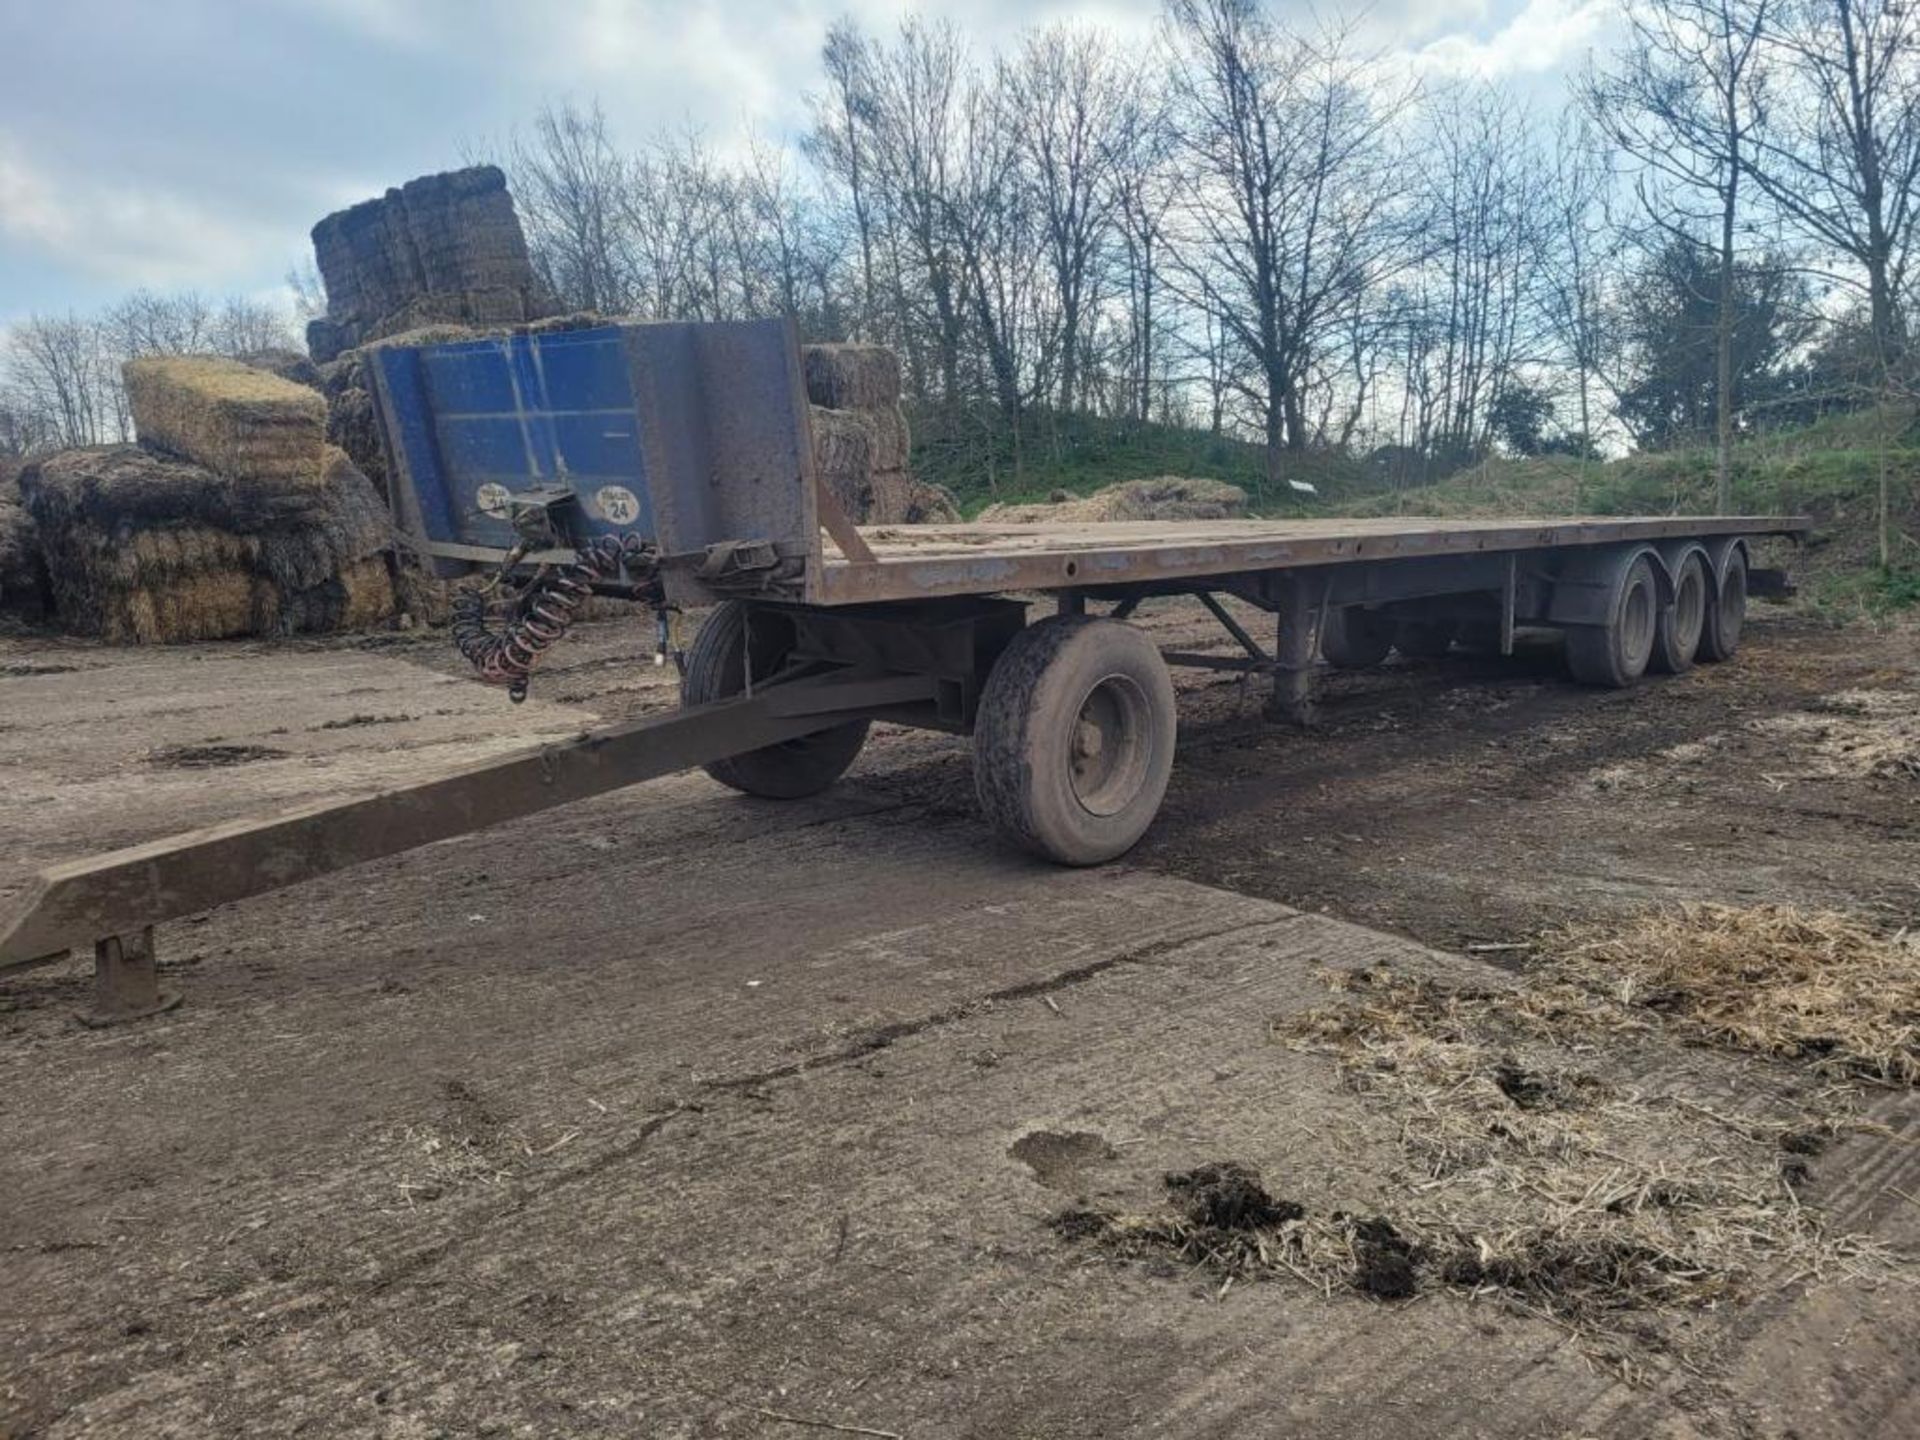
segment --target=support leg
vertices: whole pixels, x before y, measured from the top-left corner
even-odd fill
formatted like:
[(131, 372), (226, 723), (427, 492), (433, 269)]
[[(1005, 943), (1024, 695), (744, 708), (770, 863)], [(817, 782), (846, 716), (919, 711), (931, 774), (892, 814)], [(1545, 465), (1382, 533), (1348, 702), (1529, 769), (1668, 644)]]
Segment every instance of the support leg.
[(1314, 670), (1320, 615), (1317, 589), (1304, 579), (1288, 576), (1281, 581), (1275, 613), (1277, 622), (1273, 691), (1267, 709), (1268, 717), (1304, 728), (1314, 725)]
[(98, 940), (95, 945), (95, 981), (93, 1009), (77, 1015), (83, 1024), (97, 1028), (151, 1016), (172, 1009), (180, 1003), (180, 995), (160, 991), (155, 963), (154, 932), (151, 926), (137, 932)]

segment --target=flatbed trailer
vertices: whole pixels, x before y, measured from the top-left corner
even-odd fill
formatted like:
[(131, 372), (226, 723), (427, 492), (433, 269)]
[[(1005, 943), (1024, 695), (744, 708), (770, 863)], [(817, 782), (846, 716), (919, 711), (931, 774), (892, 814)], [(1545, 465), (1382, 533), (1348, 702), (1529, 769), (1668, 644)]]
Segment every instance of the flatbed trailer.
[[(980, 808), (1000, 836), (1056, 863), (1099, 864), (1131, 849), (1157, 813), (1174, 756), (1173, 664), (1268, 677), (1271, 716), (1310, 725), (1316, 665), (1357, 668), (1458, 645), (1507, 653), (1522, 626), (1562, 631), (1574, 679), (1615, 688), (1735, 654), (1750, 594), (1787, 589), (1784, 573), (1755, 567), (1755, 539), (1804, 536), (1806, 520), (1780, 516), (1458, 520), (1407, 518), (857, 528), (816, 477), (800, 350), (789, 323), (610, 325), (442, 345), (379, 347), (370, 358), (395, 507), (414, 551), (444, 575), (480, 578), (457, 604), (453, 637), (484, 677), (521, 696), (590, 593), (623, 594), (655, 605), (664, 642), (673, 611), (710, 607), (683, 665), (683, 708), (513, 754), (406, 787), (347, 795), (47, 869), (0, 928), (0, 968), (45, 961), (91, 944), (97, 964), (93, 1022), (134, 1018), (168, 1007), (153, 964), (155, 924), (674, 771), (698, 767), (747, 794), (793, 799), (826, 789), (851, 765), (873, 720), (972, 735)], [(1235, 641), (1237, 654), (1160, 652), (1130, 620), (1140, 603), (1159, 596), (1195, 596)], [(1253, 635), (1221, 600), (1230, 596), (1271, 616), (1270, 640)]]

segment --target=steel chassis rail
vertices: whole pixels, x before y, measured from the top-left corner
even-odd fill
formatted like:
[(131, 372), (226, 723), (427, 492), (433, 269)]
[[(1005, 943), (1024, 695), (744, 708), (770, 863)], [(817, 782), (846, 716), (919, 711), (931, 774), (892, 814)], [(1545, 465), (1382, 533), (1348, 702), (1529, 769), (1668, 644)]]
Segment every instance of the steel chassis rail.
[(81, 1018), (100, 1023), (154, 1013), (178, 1002), (159, 990), (154, 963), (153, 926), (338, 870), (640, 782), (803, 736), (881, 709), (910, 711), (932, 699), (933, 682), (925, 677), (835, 671), (764, 684), (754, 694), (584, 733), (573, 740), (524, 749), (426, 781), (298, 807), (272, 816), (231, 822), (49, 868), (0, 930), (0, 970), (62, 959), (70, 949), (93, 945), (96, 961), (95, 1009)]

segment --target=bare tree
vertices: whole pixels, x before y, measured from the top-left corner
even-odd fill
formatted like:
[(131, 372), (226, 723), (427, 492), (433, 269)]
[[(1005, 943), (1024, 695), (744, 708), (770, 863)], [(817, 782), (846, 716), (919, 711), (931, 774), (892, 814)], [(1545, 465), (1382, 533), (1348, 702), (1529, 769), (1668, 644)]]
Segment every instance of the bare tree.
[(1123, 127), (1129, 119), (1129, 95), (1139, 78), (1121, 63), (1110, 42), (1099, 31), (1055, 25), (1028, 36), (1017, 57), (1005, 69), (1006, 96), (1033, 191), (1059, 313), (1057, 411), (1071, 414), (1078, 396), (1079, 364), (1102, 249), (1111, 238), (1114, 211), (1121, 197), (1113, 179), (1123, 153)]
[(852, 20), (843, 16), (830, 27), (821, 57), (828, 84), (826, 93), (809, 98), (814, 123), (806, 141), (807, 153), (824, 172), (844, 186), (860, 256), (860, 289), (854, 332), (857, 338), (871, 338), (878, 313), (875, 273), (875, 212), (870, 178), (872, 137), (875, 114), (870, 44)]
[[(1907, 321), (1902, 309), (1920, 204), (1920, 17), (1904, 0), (1799, 0), (1783, 11), (1770, 39), (1789, 83), (1764, 111), (1764, 122), (1746, 158), (1755, 181), (1794, 228), (1841, 261), (1844, 284), (1865, 289), (1869, 345), (1881, 397), (1909, 393)], [(1878, 501), (1879, 559), (1883, 569), (1892, 563), (1891, 468), (1885, 456), (1891, 436), (1882, 445)]]
[(1185, 177), (1175, 262), (1186, 297), (1217, 319), (1226, 337), (1252, 360), (1247, 397), (1261, 410), (1269, 480), (1282, 479), (1286, 453), (1309, 443), (1304, 391), (1339, 316), (1379, 279), (1398, 240), (1388, 216), (1398, 188), (1390, 182), (1383, 138), (1405, 96), (1382, 95), (1368, 62), (1352, 52), (1350, 31), (1335, 30), (1308, 37), (1281, 30), (1248, 0), (1173, 0), (1169, 12), (1178, 39), (1172, 97)]
[[(890, 47), (875, 47), (870, 54), (870, 104), (868, 126), (875, 185), (895, 243), (894, 281), (895, 332), (931, 337), (937, 396), (953, 431), (961, 398), (961, 361), (969, 306), (965, 270), (950, 224), (961, 133), (966, 121), (965, 50), (958, 31), (949, 21), (933, 25), (909, 18)], [(911, 359), (917, 347), (911, 341), (906, 348)]]
[(1751, 175), (1783, 214), (1811, 239), (1852, 264), (1866, 293), (1874, 341), (1892, 361), (1905, 346), (1900, 308), (1920, 208), (1920, 14), (1901, 0), (1802, 0), (1782, 13), (1768, 36), (1792, 85), (1777, 88), (1762, 112), (1762, 124), (1744, 156)]
[(1628, 0), (1625, 10), (1630, 35), (1608, 70), (1588, 75), (1580, 90), (1592, 121), (1641, 167), (1639, 194), (1644, 214), (1664, 235), (1697, 244), (1702, 226), (1712, 226), (1717, 260), (1716, 407), (1716, 506), (1723, 513), (1731, 509), (1731, 458), (1734, 409), (1733, 341), (1738, 234), (1741, 221), (1741, 181), (1749, 166), (1762, 110), (1762, 43), (1769, 21), (1771, 0)]
[(1617, 238), (1606, 209), (1614, 177), (1594, 133), (1576, 109), (1567, 110), (1556, 127), (1551, 169), (1546, 178), (1539, 294), (1545, 324), (1563, 364), (1574, 373), (1579, 428), (1576, 439), (1583, 457), (1592, 453), (1595, 439), (1592, 387), (1602, 372), (1608, 350), (1605, 283), (1614, 266)]
[(1513, 381), (1538, 272), (1540, 171), (1530, 137), (1532, 119), (1501, 92), (1483, 85), (1446, 91), (1434, 97), (1426, 146), (1426, 182), (1417, 215), (1422, 263), (1434, 276), (1425, 296), (1442, 310), (1421, 332), (1438, 350), (1432, 362), (1438, 392), (1433, 431), (1424, 436), (1443, 451), (1462, 456), (1482, 455), (1490, 443), (1493, 407)]
[(965, 119), (951, 191), (945, 199), (944, 222), (960, 260), (973, 321), (1004, 431), (1012, 442), (1015, 475), (1022, 465), (1022, 427), (1030, 392), (1045, 387), (1058, 356), (1064, 326), (1057, 313), (1043, 316), (1039, 285), (1045, 205), (1023, 164), (1023, 137), (1017, 115), (1022, 99), (1016, 82), (1003, 70), (990, 79), (969, 84), (963, 106)]
[(570, 306), (609, 313), (633, 310), (637, 294), (625, 225), (631, 209), (631, 166), (614, 145), (598, 102), (583, 111), (570, 102), (544, 108), (535, 118), (531, 137), (514, 137), (507, 152), (506, 166), (535, 264), (547, 286)]
[(71, 312), (64, 316), (32, 316), (9, 329), (5, 354), (6, 388), (15, 405), (32, 417), (28, 423), (55, 448), (81, 447), (123, 438), (124, 427), (119, 408), (117, 367), (104, 342), (101, 325)]
[(1162, 266), (1169, 214), (1178, 191), (1170, 167), (1174, 141), (1162, 86), (1149, 84), (1146, 73), (1139, 73), (1128, 88), (1125, 106), (1116, 122), (1112, 143), (1111, 184), (1124, 265), (1124, 286), (1127, 303), (1127, 363), (1124, 368), (1130, 382), (1124, 412), (1143, 423), (1151, 417), (1160, 357), (1157, 341), (1164, 322), (1159, 309)]
[(216, 353), (233, 356), (246, 356), (262, 351), (291, 348), (297, 344), (287, 311), (265, 300), (239, 295), (226, 297), (215, 311), (209, 332), (210, 348)]

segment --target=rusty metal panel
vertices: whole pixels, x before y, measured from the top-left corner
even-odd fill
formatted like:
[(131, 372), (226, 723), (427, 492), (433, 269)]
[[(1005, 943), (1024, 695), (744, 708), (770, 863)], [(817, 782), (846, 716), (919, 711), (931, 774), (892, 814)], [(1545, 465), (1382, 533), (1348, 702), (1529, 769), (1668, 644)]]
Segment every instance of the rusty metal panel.
[[(686, 554), (729, 542), (766, 541), (805, 574), (817, 572), (821, 546), (815, 502), (811, 433), (796, 333), (790, 320), (702, 324), (663, 322), (622, 327), (655, 515), (657, 543), (665, 554)], [(665, 576), (669, 599), (700, 604), (718, 597), (688, 571), (670, 570)]]
[[(455, 573), (475, 564), (498, 563), (519, 539), (510, 516), (513, 495), (572, 491), (569, 528), (580, 541), (606, 533), (638, 534), (668, 554), (698, 556), (715, 545), (754, 546), (779, 555), (785, 593), (797, 599), (820, 554), (811, 435), (796, 331), (788, 319), (713, 323), (620, 323), (575, 330), (522, 332), (437, 345), (376, 346), (369, 361), (383, 441), (390, 457), (396, 511), (417, 544)], [(668, 571), (669, 598), (700, 601), (714, 597), (689, 565)]]

